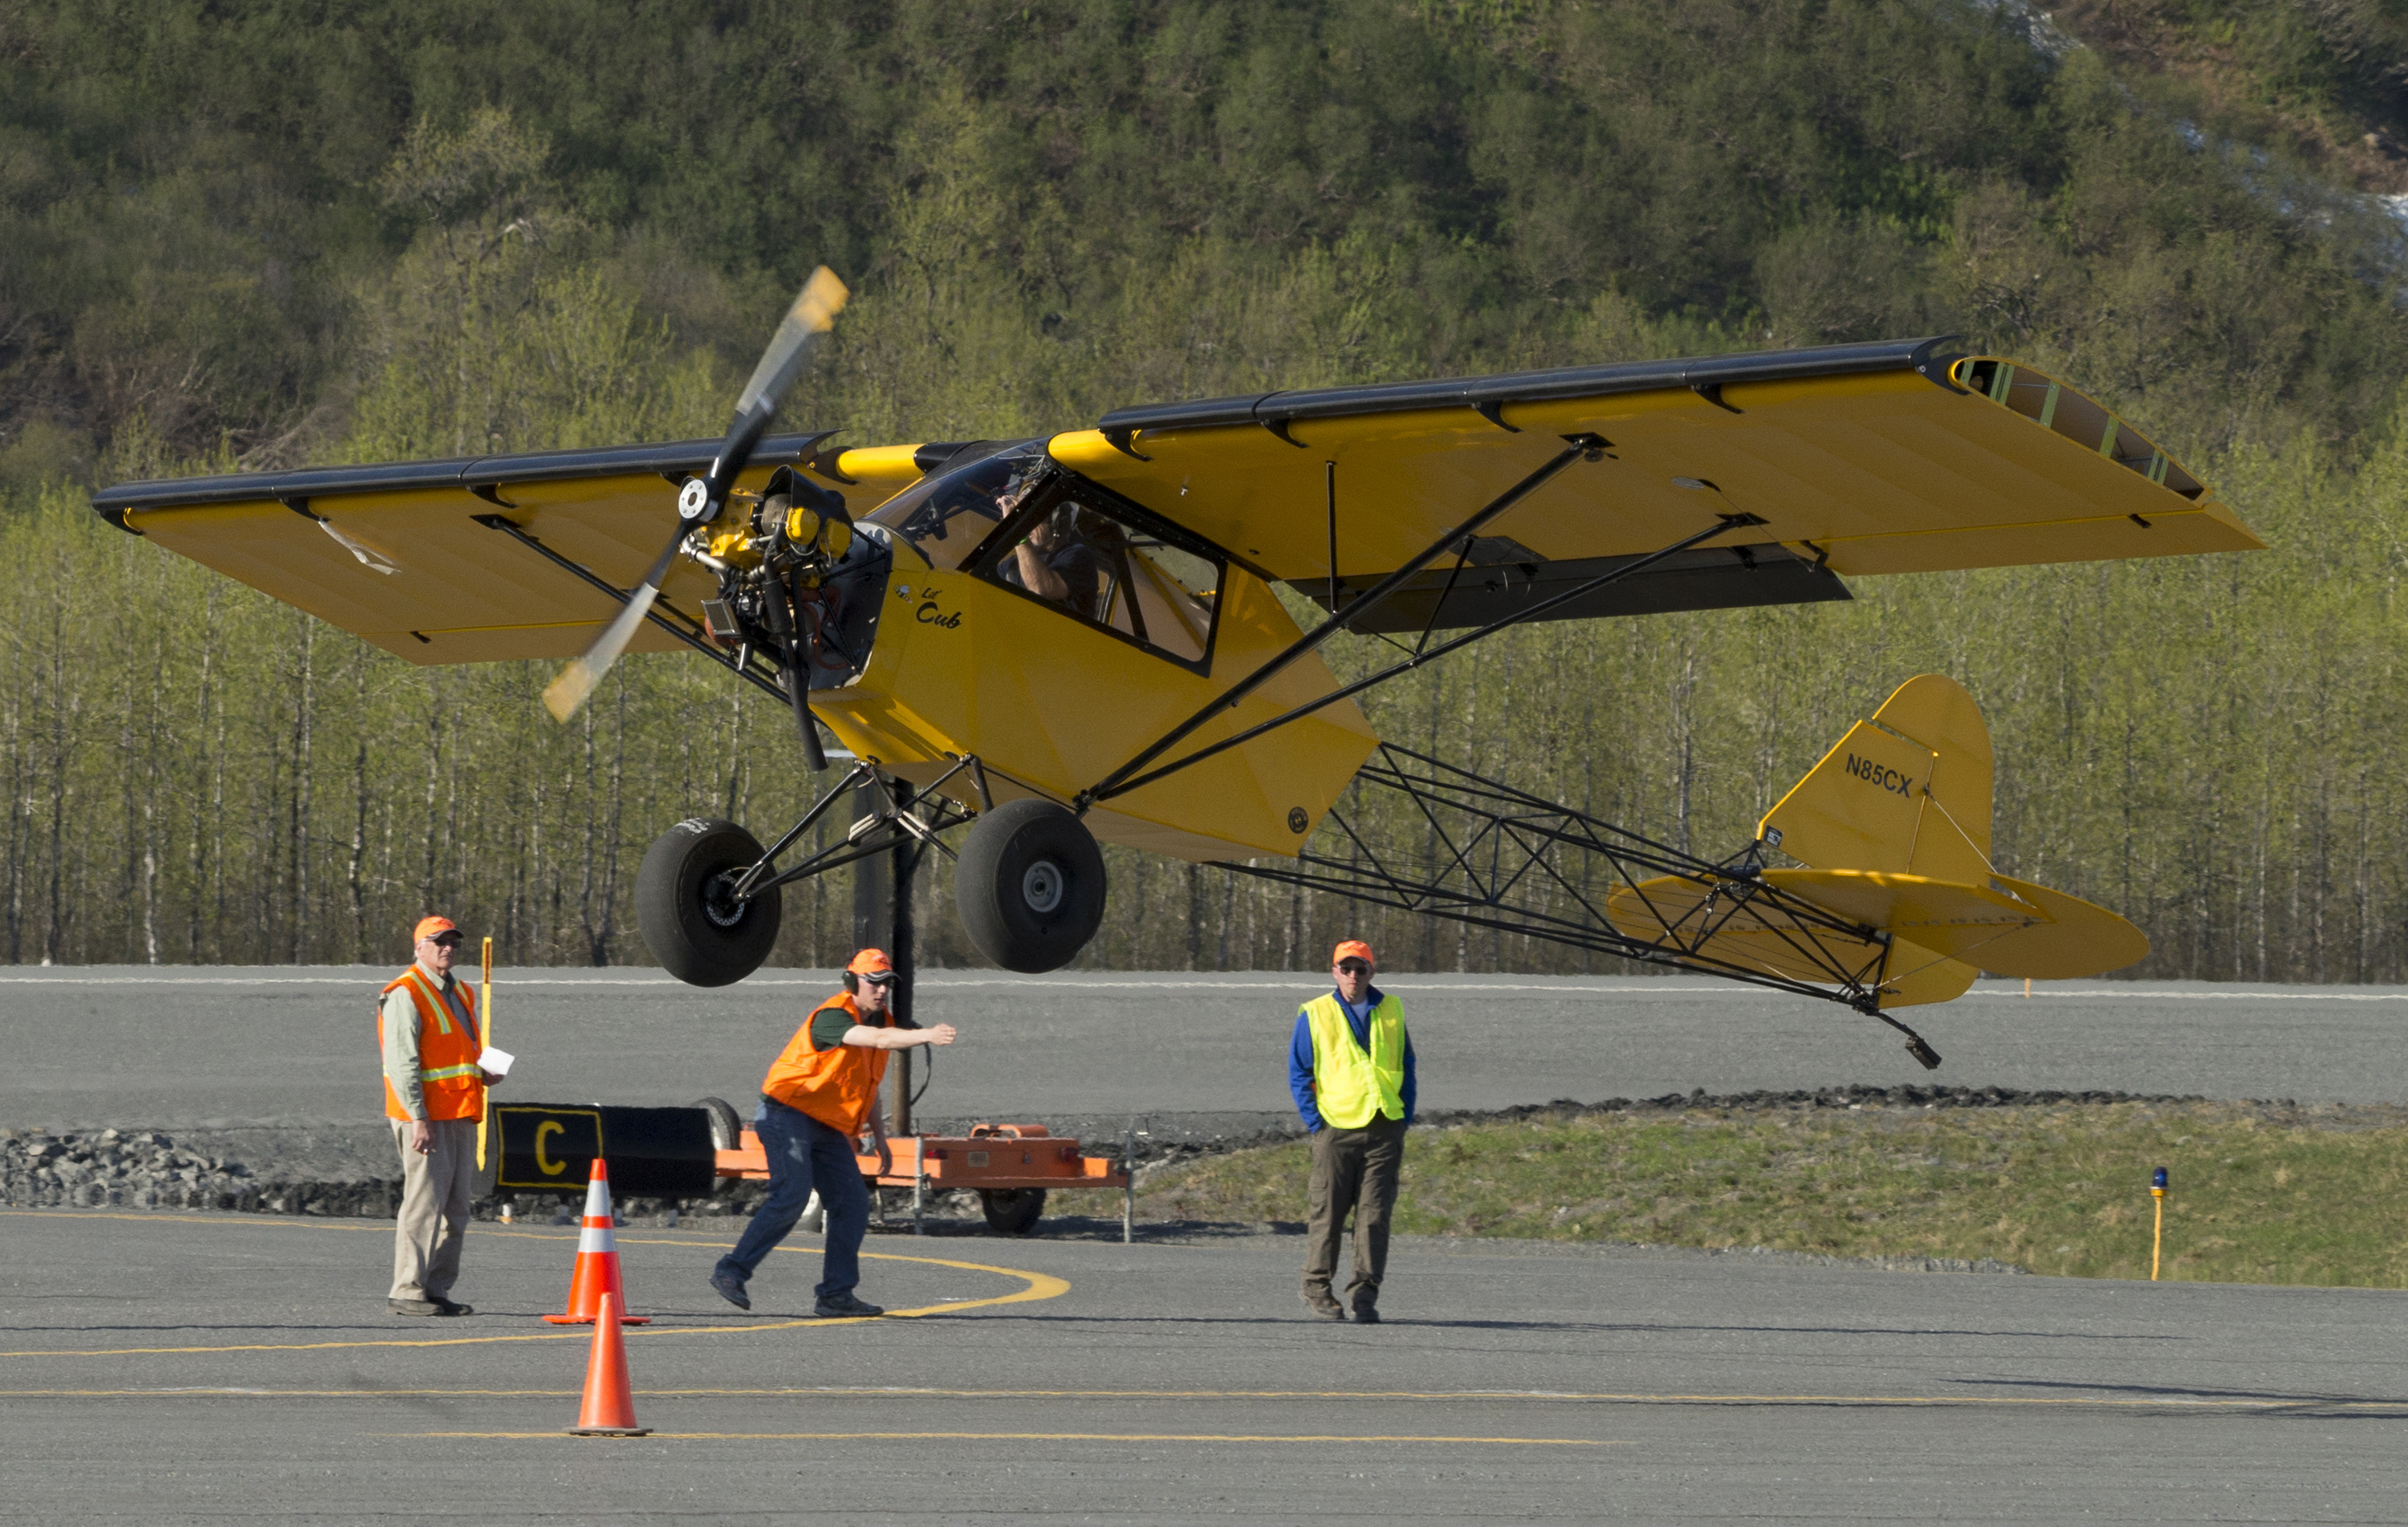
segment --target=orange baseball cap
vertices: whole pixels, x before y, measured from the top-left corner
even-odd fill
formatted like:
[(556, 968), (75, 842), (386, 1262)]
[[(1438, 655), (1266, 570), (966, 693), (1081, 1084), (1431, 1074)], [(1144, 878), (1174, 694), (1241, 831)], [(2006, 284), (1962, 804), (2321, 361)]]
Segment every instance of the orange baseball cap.
[(445, 933), (459, 935), (458, 927), (452, 920), (439, 915), (424, 917), (416, 924), (413, 933), (413, 943), (428, 940)]
[(861, 949), (846, 967), (847, 972), (857, 975), (884, 973), (891, 974), (894, 970), (893, 963), (885, 951), (873, 948)]
[(1369, 945), (1356, 940), (1347, 940), (1337, 944), (1332, 960), (1333, 966), (1350, 958), (1360, 959), (1376, 969), (1376, 962)]

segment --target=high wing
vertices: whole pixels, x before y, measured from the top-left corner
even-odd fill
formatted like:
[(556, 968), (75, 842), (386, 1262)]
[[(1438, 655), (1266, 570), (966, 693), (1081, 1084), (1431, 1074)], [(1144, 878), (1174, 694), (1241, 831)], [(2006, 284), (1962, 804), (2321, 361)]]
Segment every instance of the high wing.
[[(1048, 442), (1054, 458), (1326, 603), (1335, 539), (1341, 603), (1412, 560), (1577, 436), (1598, 436), (1603, 458), (1554, 478), (1351, 623), (1365, 632), (1484, 626), (1735, 516), (1753, 518), (1709, 545), (1673, 553), (1549, 612), (1555, 619), (1847, 599), (1842, 576), (2258, 549), (2264, 544), (2200, 483), (2130, 425), (2074, 390), (2003, 358), (1942, 356), (1935, 339), (1263, 395), (1125, 409)], [(421, 664), (573, 656), (618, 609), (580, 570), (621, 592), (642, 578), (683, 478), (705, 470), (720, 442), (697, 441), (125, 483), (94, 495), (105, 518)], [(738, 486), (758, 492), (775, 467), (793, 464), (844, 493), (856, 519), (965, 450), (957, 442), (824, 450), (826, 434), (767, 439)], [(708, 572), (681, 560), (664, 582), (661, 611), (630, 649), (698, 645), (697, 607), (714, 589)]]
[(1839, 577), (2261, 549), (2264, 544), (2200, 482), (2131, 425), (2073, 389), (2002, 357), (1942, 355), (1940, 338), (1523, 373), (1484, 378), (1298, 392), (1122, 409), (1050, 444), (1054, 459), (1217, 543), (1327, 605), (1334, 538), (1341, 602), (1398, 570), (1582, 434), (1601, 437), (1607, 459), (1559, 476), (1483, 529), (1456, 568), (1456, 547), (1354, 624), (1370, 632), (1485, 625), (1736, 515), (1759, 521), (1556, 608), (1555, 619), (1848, 598)]
[[(545, 550), (624, 591), (640, 580), (674, 515), (679, 482), (707, 469), (721, 441), (699, 441), (137, 482), (107, 488), (93, 502), (104, 518), (422, 665), (578, 655), (619, 606)], [(865, 513), (912, 481), (953, 446), (819, 450), (826, 435), (769, 436), (756, 451), (738, 486), (756, 492), (778, 466), (798, 465), (846, 494), (851, 512)], [(715, 592), (711, 575), (681, 560), (663, 584), (663, 617), (641, 629), (630, 650), (674, 650), (695, 629), (698, 603)]]

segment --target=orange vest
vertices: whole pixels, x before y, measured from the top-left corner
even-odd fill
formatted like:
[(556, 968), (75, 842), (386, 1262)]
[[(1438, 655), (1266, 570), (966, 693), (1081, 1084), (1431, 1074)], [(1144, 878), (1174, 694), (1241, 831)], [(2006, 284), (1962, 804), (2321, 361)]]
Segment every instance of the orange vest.
[[(468, 1015), (464, 1025), (415, 963), (381, 990), (378, 1010), (380, 1053), (384, 1041), (382, 998), (400, 987), (408, 990), (418, 1012), (420, 1078), (428, 1120), (482, 1120), (486, 1109), (486, 1090), (477, 1062), (483, 1049), (477, 1028), (474, 990), (455, 981), (454, 989)], [(397, 1120), (409, 1118), (389, 1078), (384, 1082), (387, 1116)]]
[[(859, 1136), (867, 1121), (887, 1066), (888, 1051), (839, 1044), (824, 1052), (813, 1049), (810, 1030), (817, 1012), (837, 1006), (851, 1015), (856, 1024), (864, 1023), (853, 994), (840, 992), (824, 1003), (808, 1018), (769, 1069), (761, 1089), (764, 1094), (796, 1109), (851, 1137)], [(872, 1027), (890, 1027), (889, 1015), (882, 1014)]]

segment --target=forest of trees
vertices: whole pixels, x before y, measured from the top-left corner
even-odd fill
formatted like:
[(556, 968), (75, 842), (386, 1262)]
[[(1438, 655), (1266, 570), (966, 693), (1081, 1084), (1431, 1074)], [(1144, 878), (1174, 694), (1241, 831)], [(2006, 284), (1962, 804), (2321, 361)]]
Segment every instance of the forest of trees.
[[(1927, 668), (1958, 677), (1987, 709), (2000, 755), (1999, 863), (2126, 911), (2156, 942), (2140, 976), (2401, 980), (2408, 955), (2408, 775), (2392, 751), (2408, 638), (2393, 602), (2408, 548), (2403, 240), (2382, 179), (2408, 50), (2385, 5), (2120, 7), (2095, 48), (1974, 0), (1295, 0), (1295, 4), (708, 5), (34, 4), (0, 14), (0, 556), (19, 571), (0, 617), (0, 768), (8, 781), (0, 958), (19, 962), (393, 961), (420, 910), (441, 906), (520, 963), (645, 963), (629, 904), (643, 848), (669, 821), (705, 810), (776, 831), (810, 797), (781, 708), (691, 659), (631, 659), (567, 728), (542, 713), (537, 666), (415, 669), (96, 520), (90, 487), (130, 477), (713, 435), (783, 295), (824, 259), (858, 295), (785, 419), (863, 441), (999, 436), (1081, 424), (1115, 405), (1236, 392), (1948, 331), (2068, 377), (2152, 430), (2274, 545), (2251, 556), (1859, 581), (1854, 604), (1559, 625), (1517, 632), (1369, 699), (1382, 732), (1703, 853), (1736, 849), (1765, 806), (1897, 681)], [(1113, 851), (1113, 911), (1085, 963), (1128, 967), (1298, 967), (1354, 928), (1413, 968), (1607, 969), (1573, 951), (1333, 905), (1210, 870)], [(841, 878), (790, 895), (781, 963), (826, 963), (851, 938), (852, 889)], [(924, 957), (969, 963), (939, 874), (924, 877)], [(2214, 34), (2224, 73), (2145, 66), (2146, 41)]]

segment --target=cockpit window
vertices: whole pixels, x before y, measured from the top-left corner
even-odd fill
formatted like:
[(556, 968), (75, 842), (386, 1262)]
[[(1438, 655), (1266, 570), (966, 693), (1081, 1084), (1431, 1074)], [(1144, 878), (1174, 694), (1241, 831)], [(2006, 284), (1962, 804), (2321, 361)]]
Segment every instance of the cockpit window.
[(1209, 669), (1218, 595), (1226, 572), (1226, 558), (1213, 548), (1096, 485), (1065, 471), (1044, 477), (975, 569), (978, 575), (1010, 587), (1201, 673)]
[(1015, 507), (1049, 461), (1042, 439), (1013, 446), (962, 466), (932, 476), (902, 492), (867, 518), (867, 522), (887, 527), (937, 570), (955, 570)]

